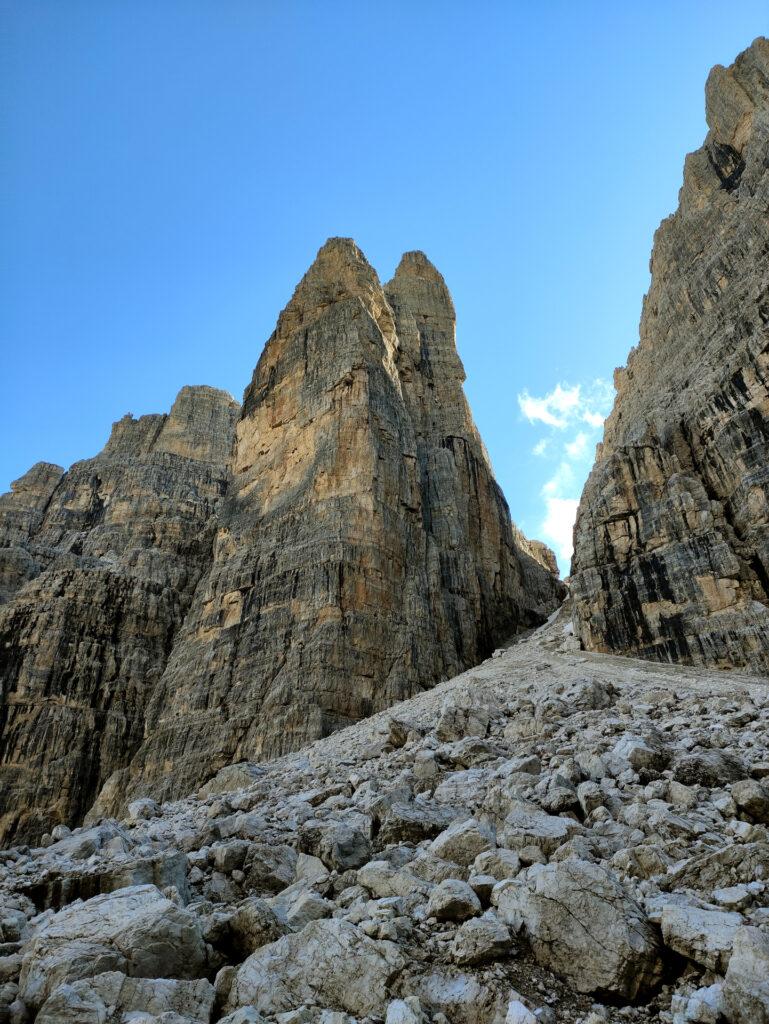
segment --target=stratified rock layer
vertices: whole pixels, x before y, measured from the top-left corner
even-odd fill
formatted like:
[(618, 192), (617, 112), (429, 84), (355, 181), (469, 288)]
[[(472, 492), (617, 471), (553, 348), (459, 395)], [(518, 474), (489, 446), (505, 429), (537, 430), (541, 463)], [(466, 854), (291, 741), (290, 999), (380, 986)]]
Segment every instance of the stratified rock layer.
[(161, 675), (202, 574), (210, 562), (214, 512), (225, 491), (238, 404), (225, 393), (206, 387), (183, 388), (169, 415), (126, 417), (115, 424), (105, 449), (98, 457), (75, 464), (66, 474), (58, 467), (37, 463), (0, 503), (0, 573), (7, 603), (0, 605), (0, 834), (34, 835), (52, 824), (80, 819), (109, 775), (124, 764), (143, 740), (146, 704)]
[(23, 840), (57, 823), (78, 821), (99, 794), (94, 813), (115, 813), (135, 793), (180, 796), (233, 760), (260, 759), (285, 753), (474, 665), (512, 633), (543, 621), (562, 597), (551, 554), (515, 530), (461, 391), (464, 373), (454, 345), (454, 310), (443, 279), (421, 253), (406, 254), (386, 290), (352, 240), (333, 239), (323, 247), (280, 318), (246, 391), (242, 413), (231, 397), (209, 388), (184, 388), (169, 415), (119, 420), (103, 453), (69, 470), (38, 463), (0, 502), (0, 715), (0, 834)]
[(576, 526), (571, 586), (577, 630), (585, 648), (662, 660), (769, 671), (769, 218), (769, 41), (759, 38), (729, 68), (714, 67), (706, 85), (708, 135), (702, 148), (687, 157), (679, 208), (657, 231), (651, 263), (652, 283), (644, 302), (639, 344), (615, 378), (618, 394), (581, 501)]
[[(443, 279), (421, 253), (407, 254), (386, 289), (351, 239), (332, 239), (324, 246), (279, 319), (246, 391), (237, 436), (232, 483), (215, 543), (212, 569), (201, 587), (149, 708), (145, 743), (116, 791), (178, 797), (200, 780), (202, 764), (210, 772), (237, 759), (274, 757), (370, 714), (476, 663), (513, 632), (542, 620), (558, 601), (560, 585), (537, 549), (515, 533), (462, 392), (464, 372), (455, 347), (453, 306)], [(98, 809), (114, 811), (109, 792)]]

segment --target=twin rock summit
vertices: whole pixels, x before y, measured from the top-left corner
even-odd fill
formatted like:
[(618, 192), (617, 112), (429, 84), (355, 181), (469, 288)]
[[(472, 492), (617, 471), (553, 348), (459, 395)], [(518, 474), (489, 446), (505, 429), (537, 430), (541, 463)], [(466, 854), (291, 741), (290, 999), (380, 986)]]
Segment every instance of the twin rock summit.
[[(629, 1006), (617, 1020), (769, 1022), (769, 833), (769, 700), (769, 41), (759, 38), (728, 68), (714, 67), (706, 86), (707, 138), (686, 160), (678, 208), (656, 233), (638, 345), (615, 376), (617, 396), (579, 506), (568, 591), (549, 548), (525, 538), (512, 522), (464, 396), (452, 300), (441, 275), (421, 252), (407, 253), (385, 286), (351, 239), (329, 239), (297, 287), (260, 358), (241, 405), (213, 387), (183, 387), (169, 413), (118, 420), (102, 453), (68, 469), (38, 462), (0, 500), (0, 840), (17, 846), (0, 857), (0, 1021), (88, 1022), (228, 1019), (231, 1024), (346, 1024), (363, 1018), (393, 1024), (523, 1024), (616, 1019), (586, 996)], [(376, 715), (409, 698), (393, 718)]]
[(226, 393), (207, 387), (185, 387), (168, 414), (118, 420), (102, 453), (69, 469), (37, 463), (3, 500), (0, 628), (3, 692), (0, 822), (5, 836), (30, 839), (60, 822), (77, 822), (96, 800), (101, 813), (116, 814), (136, 792), (164, 799), (184, 796), (228, 763), (283, 754), (470, 668), (516, 632), (542, 623), (565, 596), (553, 555), (543, 544), (528, 541), (513, 525), (462, 391), (464, 372), (455, 348), (453, 303), (442, 278), (422, 253), (407, 253), (385, 288), (353, 241), (333, 238), (324, 245), (279, 318), (240, 406)]

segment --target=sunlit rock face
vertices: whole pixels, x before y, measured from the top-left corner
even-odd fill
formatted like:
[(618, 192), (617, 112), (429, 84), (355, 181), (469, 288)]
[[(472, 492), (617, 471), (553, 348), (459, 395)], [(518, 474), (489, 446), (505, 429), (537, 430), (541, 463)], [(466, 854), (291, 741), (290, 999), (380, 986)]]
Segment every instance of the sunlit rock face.
[(233, 760), (268, 758), (291, 750), (476, 664), (513, 633), (543, 621), (563, 597), (551, 553), (514, 528), (463, 395), (464, 372), (454, 344), (454, 306), (441, 276), (421, 253), (407, 253), (386, 288), (351, 239), (332, 239), (322, 248), (282, 315), (262, 354), (240, 408), (228, 395), (206, 387), (183, 388), (169, 415), (119, 420), (103, 453), (64, 472), (58, 467), (38, 463), (0, 504), (0, 670), (2, 681), (0, 833), (18, 839), (34, 837), (57, 822), (77, 822), (98, 795), (94, 813), (114, 813), (135, 793), (181, 796)]
[(450, 676), (486, 657), (504, 638), (544, 618), (560, 599), (560, 583), (536, 550), (513, 532), (507, 506), (495, 481), (463, 395), (464, 372), (455, 347), (453, 305), (442, 278), (422, 254), (408, 254), (385, 289), (359, 249), (350, 239), (332, 239), (323, 247), (281, 315), (245, 393), (233, 464), (233, 480), (214, 546), (212, 567), (201, 587), (149, 708), (146, 738), (131, 767), (127, 790), (165, 797), (186, 793), (207, 772), (234, 761), (280, 755)]
[(571, 584), (577, 630), (585, 648), (663, 660), (747, 668), (763, 673), (769, 670), (769, 218), (769, 41), (759, 38), (728, 68), (714, 67), (706, 84), (707, 136), (703, 147), (686, 158), (679, 208), (657, 230), (651, 262), (652, 283), (643, 305), (639, 343), (615, 378), (617, 398), (578, 510)]

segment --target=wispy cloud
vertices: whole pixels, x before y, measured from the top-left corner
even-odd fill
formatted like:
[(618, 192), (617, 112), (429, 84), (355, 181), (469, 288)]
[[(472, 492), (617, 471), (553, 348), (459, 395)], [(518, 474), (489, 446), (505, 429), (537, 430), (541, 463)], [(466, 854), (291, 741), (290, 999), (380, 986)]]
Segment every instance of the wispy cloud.
[[(563, 449), (570, 459), (576, 460), (584, 456), (587, 451), (589, 443), (589, 439), (588, 434), (584, 431), (580, 431), (571, 442), (566, 443)], [(603, 423), (600, 420), (599, 426)]]
[(522, 414), (532, 425), (547, 429), (548, 433), (537, 441), (532, 450), (533, 454), (553, 465), (550, 477), (543, 483), (540, 493), (543, 504), (543, 515), (539, 528), (540, 535), (554, 547), (562, 572), (568, 572), (573, 549), (572, 533), (582, 487), (592, 464), (595, 445), (599, 439), (604, 420), (612, 405), (614, 389), (607, 381), (598, 378), (586, 384), (569, 385), (562, 382), (542, 397), (532, 396), (527, 389), (518, 395), (518, 403)]
[(562, 574), (568, 574), (568, 569), (573, 551), (573, 528), (578, 508), (579, 502), (578, 498), (564, 498), (545, 495), (545, 514), (540, 528), (545, 538), (555, 548)]
[(525, 417), (532, 423), (540, 422), (558, 429), (562, 429), (566, 427), (580, 403), (580, 385), (570, 388), (557, 384), (553, 391), (541, 398), (537, 398), (530, 395), (526, 389), (518, 397), (518, 403)]
[(613, 386), (603, 379), (597, 378), (586, 386), (579, 384), (571, 386), (561, 383), (556, 384), (555, 388), (541, 398), (533, 396), (526, 389), (517, 396), (518, 404), (525, 418), (532, 424), (541, 423), (559, 430), (563, 430), (578, 423), (585, 423), (594, 428), (600, 427), (609, 411), (613, 397)]

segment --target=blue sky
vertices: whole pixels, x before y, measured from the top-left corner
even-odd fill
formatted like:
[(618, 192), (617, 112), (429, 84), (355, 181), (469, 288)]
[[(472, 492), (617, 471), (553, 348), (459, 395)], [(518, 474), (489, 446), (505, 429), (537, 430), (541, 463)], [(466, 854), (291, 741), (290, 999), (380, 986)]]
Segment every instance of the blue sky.
[(767, 2), (482, 2), (259, 2), (251, 0), (0, 0), (0, 187), (1, 491), (38, 459), (68, 464), (98, 452), (119, 416), (167, 410), (183, 383), (210, 383), (240, 396), (281, 308), (322, 242), (330, 235), (353, 235), (385, 281), (405, 249), (422, 248), (445, 275), (458, 310), (458, 345), (468, 374), (466, 392), (514, 517), (526, 532), (552, 543), (567, 571), (570, 521), (611, 399), (611, 375), (635, 342), (654, 229), (676, 205), (684, 154), (700, 145), (705, 133), (703, 87), (710, 66), (727, 62), (769, 27)]

